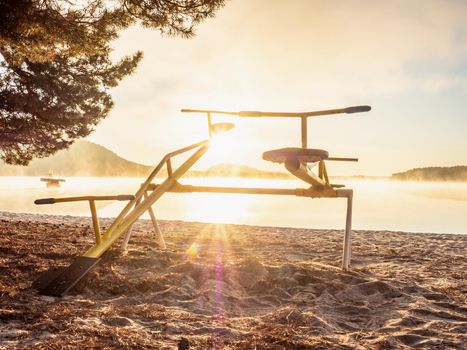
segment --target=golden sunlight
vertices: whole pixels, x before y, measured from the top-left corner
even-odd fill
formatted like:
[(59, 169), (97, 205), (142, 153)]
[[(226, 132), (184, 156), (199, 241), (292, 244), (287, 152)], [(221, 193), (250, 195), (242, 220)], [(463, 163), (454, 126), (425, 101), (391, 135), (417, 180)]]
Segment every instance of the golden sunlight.
[(241, 219), (247, 216), (249, 206), (253, 200), (246, 196), (241, 195), (223, 194), (217, 194), (213, 195), (207, 194), (192, 194), (190, 200), (190, 208), (186, 213), (188, 221), (199, 221), (215, 223), (236, 223), (241, 221)]
[(239, 141), (232, 132), (229, 132), (213, 136), (210, 142), (210, 146), (209, 150), (206, 155), (205, 162), (211, 166), (216, 164), (225, 163), (229, 163), (234, 158), (237, 151), (236, 149)]

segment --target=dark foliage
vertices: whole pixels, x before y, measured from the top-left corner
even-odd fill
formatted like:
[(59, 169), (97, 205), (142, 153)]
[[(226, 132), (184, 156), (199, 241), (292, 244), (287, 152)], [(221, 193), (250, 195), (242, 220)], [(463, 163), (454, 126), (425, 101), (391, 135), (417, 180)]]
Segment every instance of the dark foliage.
[(467, 166), (454, 166), (452, 167), (435, 167), (417, 168), (413, 169), (403, 172), (392, 174), (392, 178), (398, 180), (428, 181), (467, 181)]
[(109, 88), (117, 86), (120, 80), (134, 71), (142, 56), (141, 51), (114, 63), (110, 58), (110, 42), (117, 38), (119, 31), (133, 24), (159, 29), (164, 34), (173, 35), (192, 36), (195, 25), (211, 15), (224, 4), (224, 0), (98, 0), (78, 1), (56, 0), (0, 0), (0, 158), (8, 163), (26, 165), (35, 157), (45, 157), (69, 146), (77, 139), (88, 135), (101, 120), (106, 117), (112, 106)]

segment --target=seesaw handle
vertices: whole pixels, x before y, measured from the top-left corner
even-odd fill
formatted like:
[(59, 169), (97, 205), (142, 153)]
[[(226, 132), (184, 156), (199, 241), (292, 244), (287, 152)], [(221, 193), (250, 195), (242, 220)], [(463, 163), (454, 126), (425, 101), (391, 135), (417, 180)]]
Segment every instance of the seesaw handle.
[(367, 105), (363, 105), (361, 106), (357, 106), (349, 107), (345, 108), (345, 113), (350, 114), (350, 113), (354, 113), (367, 112), (371, 110), (371, 107)]
[(44, 198), (42, 199), (38, 199), (33, 202), (37, 205), (48, 204), (54, 204), (55, 202), (55, 198)]
[(119, 201), (130, 201), (134, 199), (136, 197), (133, 195), (117, 195), (116, 197), (118, 198), (115, 198)]
[(127, 201), (131, 201), (136, 197), (133, 195), (128, 195), (122, 194), (124, 195), (104, 196), (84, 196), (78, 197), (56, 198), (44, 198), (35, 200), (34, 203), (38, 205), (47, 204), (53, 204), (61, 202), (66, 202), (89, 201), (93, 201), (110, 200)]

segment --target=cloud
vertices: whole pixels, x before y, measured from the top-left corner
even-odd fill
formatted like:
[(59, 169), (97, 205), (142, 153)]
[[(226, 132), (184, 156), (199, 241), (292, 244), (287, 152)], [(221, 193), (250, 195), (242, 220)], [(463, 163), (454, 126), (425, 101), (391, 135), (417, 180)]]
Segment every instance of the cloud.
[[(370, 103), (383, 99), (396, 101), (412, 94), (436, 95), (453, 89), (467, 92), (467, 68), (467, 25), (465, 19), (467, 2), (459, 1), (353, 1), (265, 0), (259, 1), (236, 0), (227, 3), (215, 18), (200, 25), (195, 39), (163, 38), (158, 32), (136, 28), (126, 31), (116, 43), (115, 57), (143, 49), (145, 57), (136, 74), (126, 79), (113, 93), (117, 105), (109, 118), (99, 126), (92, 139), (103, 144), (132, 159), (146, 161), (169, 150), (195, 140), (205, 133), (205, 124), (194, 117), (182, 117), (178, 110), (183, 107), (202, 107), (232, 109), (300, 110), (333, 107), (350, 104)], [(354, 135), (352, 141), (356, 148), (367, 149), (374, 140), (366, 134), (356, 119), (351, 125), (341, 121), (315, 121), (324, 134), (314, 135), (315, 140), (337, 146), (345, 133)], [(297, 142), (296, 126), (287, 123), (282, 127), (258, 126), (261, 131), (241, 127), (240, 137), (245, 140), (244, 148), (256, 151), (260, 144), (274, 144), (277, 140), (292, 145)], [(388, 120), (379, 120), (373, 132), (377, 134), (390, 126)], [(405, 123), (409, 119), (404, 115), (393, 115), (390, 123)], [(375, 113), (390, 115), (392, 111), (377, 109)], [(390, 167), (379, 162), (380, 169)], [(435, 97), (429, 103), (437, 103)]]

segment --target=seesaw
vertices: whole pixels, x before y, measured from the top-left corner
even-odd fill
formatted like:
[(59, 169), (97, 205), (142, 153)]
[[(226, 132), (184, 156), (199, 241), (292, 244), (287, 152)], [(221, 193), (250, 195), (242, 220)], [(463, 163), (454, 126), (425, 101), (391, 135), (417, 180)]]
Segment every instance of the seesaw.
[[(187, 193), (196, 192), (277, 195), (289, 195), (313, 198), (345, 198), (347, 202), (346, 219), (342, 259), (342, 269), (348, 271), (350, 266), (351, 252), (351, 232), (353, 189), (345, 189), (343, 185), (331, 183), (326, 168), (325, 161), (359, 161), (355, 158), (330, 157), (326, 150), (307, 148), (307, 118), (333, 114), (366, 112), (371, 110), (371, 106), (357, 106), (346, 108), (297, 113), (248, 111), (231, 112), (212, 110), (203, 110), (181, 109), (187, 113), (201, 113), (206, 115), (209, 135), (208, 139), (166, 154), (134, 195), (76, 197), (64, 198), (49, 198), (36, 200), (35, 204), (49, 204), (72, 201), (89, 201), (95, 237), (95, 244), (66, 268), (50, 270), (42, 274), (32, 285), (42, 294), (60, 296), (67, 292), (94, 266), (99, 262), (100, 258), (120, 237), (124, 236), (122, 246), (125, 250), (131, 235), (132, 225), (148, 210), (153, 225), (156, 242), (160, 248), (165, 249), (165, 242), (152, 207), (165, 192)], [(214, 114), (236, 117), (264, 117), (299, 118), (301, 122), (301, 147), (282, 148), (264, 152), (262, 159), (276, 163), (283, 164), (286, 170), (309, 185), (307, 188), (252, 188), (184, 185), (177, 182), (208, 150), (212, 136), (228, 131), (235, 126), (231, 123), (211, 123)], [(99, 200), (129, 200), (126, 205), (105, 232), (101, 233), (94, 202)], [(173, 167), (172, 158), (190, 152), (190, 156), (177, 168)], [(151, 182), (165, 166), (167, 173), (165, 180), (158, 184)], [(317, 164), (317, 174), (312, 170)]]

